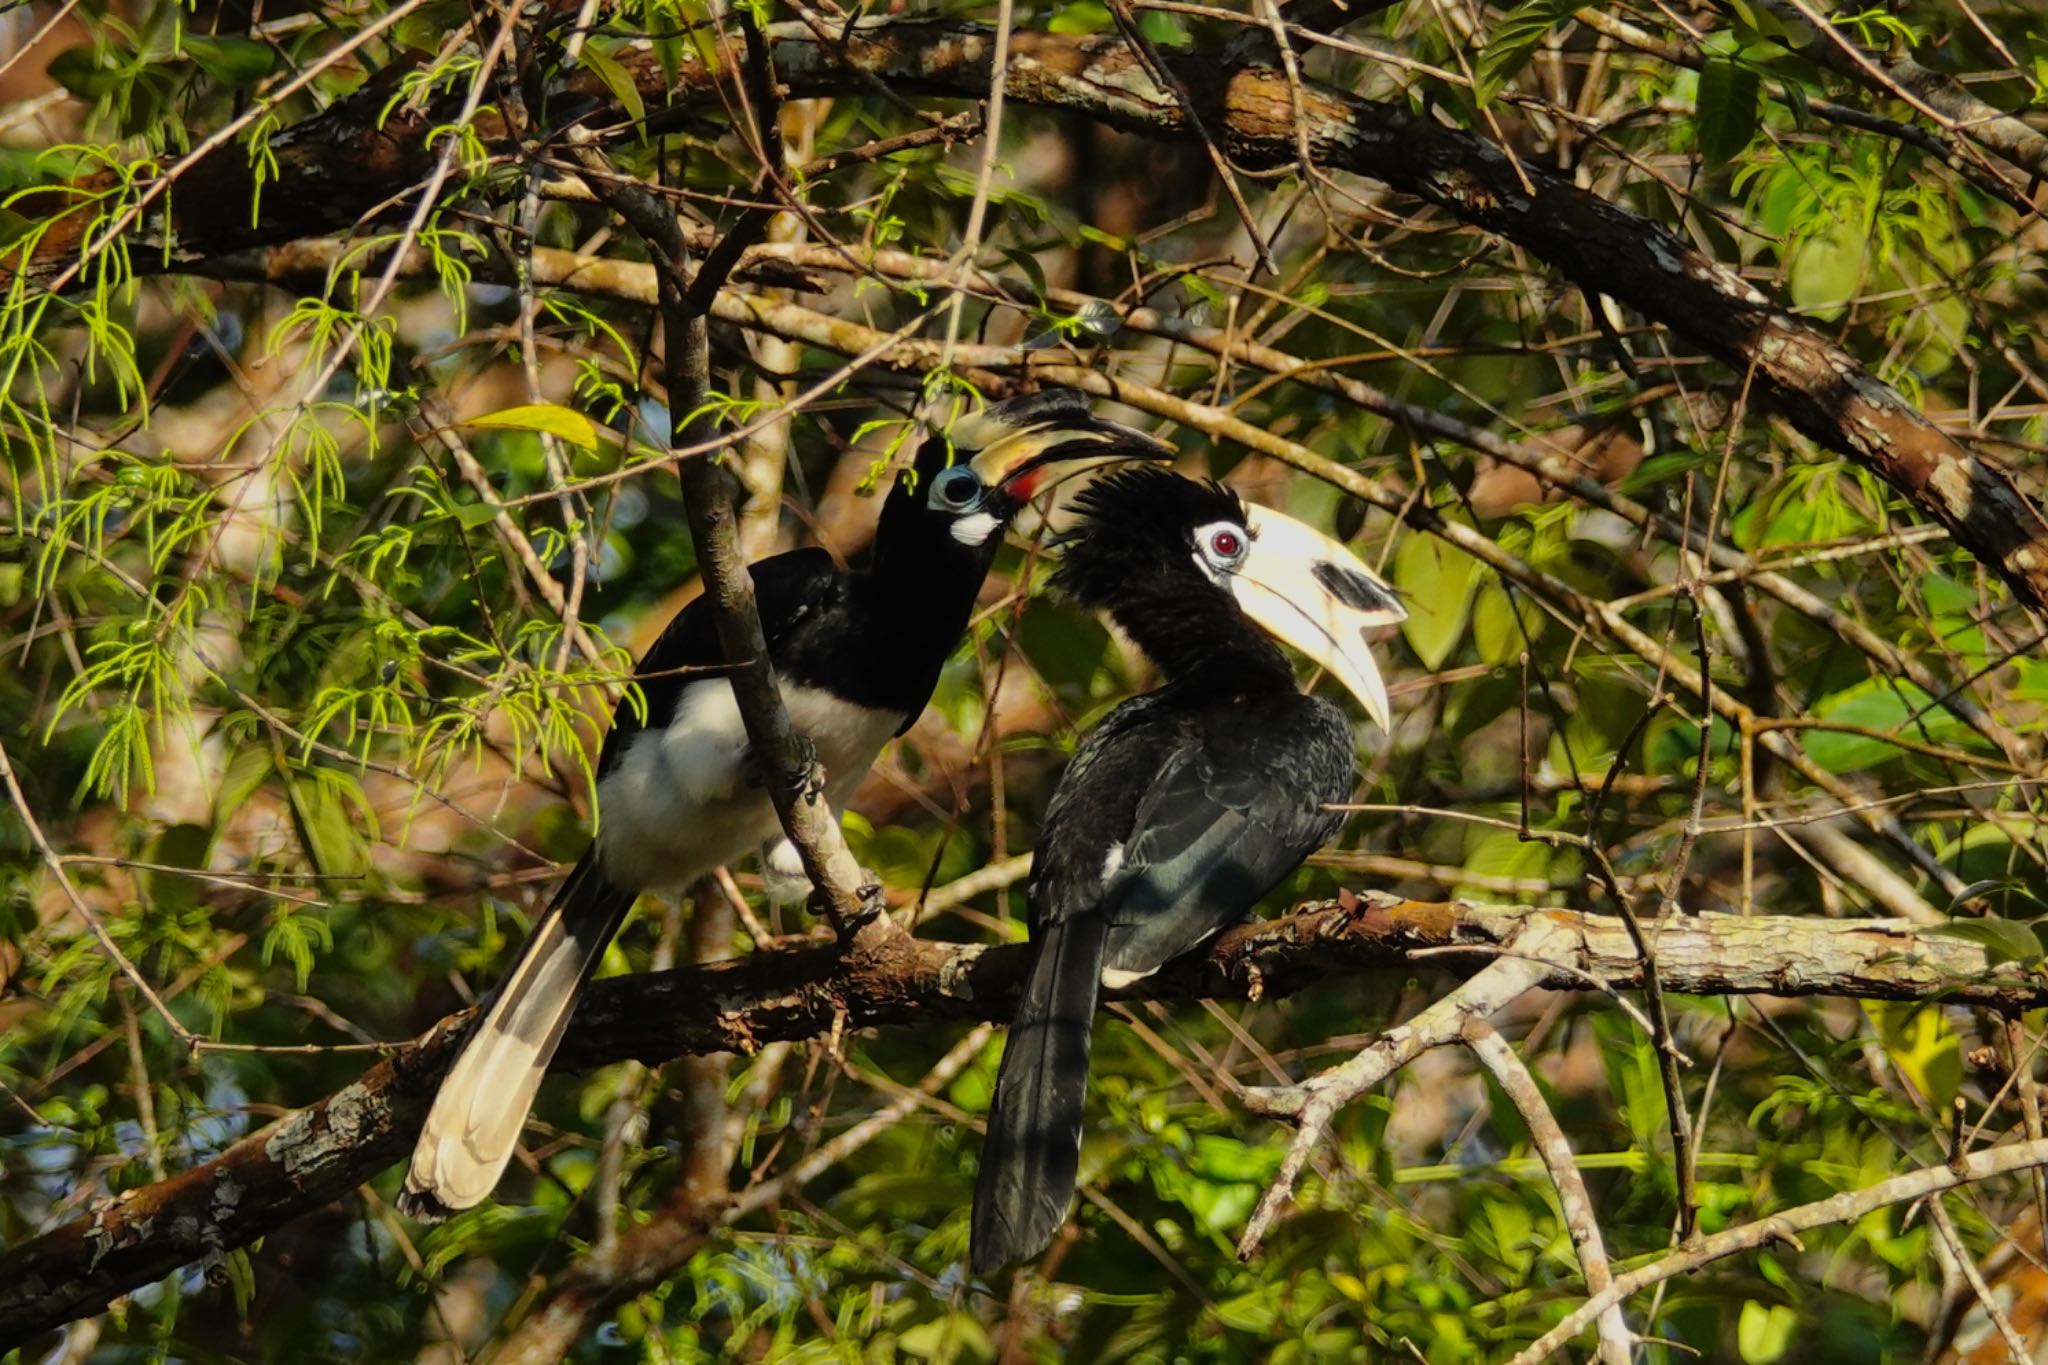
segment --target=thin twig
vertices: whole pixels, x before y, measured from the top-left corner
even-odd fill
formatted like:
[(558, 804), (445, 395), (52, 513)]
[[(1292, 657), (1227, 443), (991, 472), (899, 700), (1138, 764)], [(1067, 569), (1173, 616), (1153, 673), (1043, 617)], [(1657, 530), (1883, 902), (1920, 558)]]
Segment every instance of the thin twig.
[[(1520, 1113), (1558, 1195), (1561, 1216), (1570, 1234), (1590, 1293), (1597, 1294), (1609, 1286), (1613, 1278), (1596, 1213), (1569, 1143), (1535, 1079), (1500, 1033), (1489, 1022), (1473, 1016), (1465, 1021), (1463, 1040), (1491, 1073)], [(1602, 1312), (1597, 1321), (1599, 1359), (1606, 1365), (1630, 1365), (1633, 1341), (1619, 1303)]]

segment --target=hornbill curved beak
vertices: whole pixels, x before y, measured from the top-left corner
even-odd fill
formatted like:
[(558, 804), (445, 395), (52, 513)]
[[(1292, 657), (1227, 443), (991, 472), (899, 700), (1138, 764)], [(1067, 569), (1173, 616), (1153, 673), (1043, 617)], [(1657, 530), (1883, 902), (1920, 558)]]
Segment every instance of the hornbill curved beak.
[(968, 462), (986, 487), (999, 488), (1020, 506), (1047, 489), (1075, 475), (1112, 464), (1137, 460), (1170, 461), (1175, 448), (1142, 431), (1096, 416), (1084, 408), (1059, 407), (1022, 426), (987, 416), (972, 418), (954, 428), (953, 438), (958, 448), (978, 451)]
[(1368, 642), (1368, 632), (1401, 622), (1408, 614), (1394, 589), (1365, 567), (1347, 547), (1310, 527), (1270, 508), (1248, 507), (1251, 544), (1241, 565), (1224, 580), (1241, 610), (1264, 630), (1309, 657), (1339, 679), (1383, 730), (1391, 730), (1390, 700)]

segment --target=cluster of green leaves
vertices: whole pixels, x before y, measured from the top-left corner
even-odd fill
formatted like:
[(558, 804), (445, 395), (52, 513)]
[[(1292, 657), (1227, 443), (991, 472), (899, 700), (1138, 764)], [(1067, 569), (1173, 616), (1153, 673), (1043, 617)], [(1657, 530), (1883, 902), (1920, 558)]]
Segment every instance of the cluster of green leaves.
[[(57, 295), (12, 274), (0, 313), (0, 417), (8, 555), (0, 556), (0, 729), (33, 811), (62, 848), (92, 852), (66, 875), (189, 1032), (254, 1046), (410, 1037), (490, 977), (533, 894), (496, 879), (580, 847), (591, 725), (627, 640), (695, 566), (659, 458), (665, 418), (642, 390), (646, 312), (559, 292), (538, 300), (545, 392), (508, 380), (519, 297), (475, 284), (480, 262), (512, 237), (524, 185), (469, 126), (436, 127), (460, 174), (413, 240), (435, 272), (366, 311), (395, 222), (369, 227), (318, 289), (200, 291), (136, 278), (149, 231), (115, 231), (192, 134), (236, 115), (261, 193), (275, 193), (277, 136), (364, 77), (346, 63), (274, 106), (264, 92), (373, 20), (372, 10), (257, 39), (213, 31), (175, 4), (94, 19), (50, 75), (92, 110), (78, 142), (0, 155), (0, 261), (27, 260), (59, 225), (106, 244)], [(1115, 307), (1055, 305), (1055, 280), (1234, 328), (1504, 434), (1619, 433), (1647, 444), (1616, 487), (1793, 577), (2017, 727), (2038, 724), (2048, 679), (1997, 585), (1946, 543), (1868, 543), (1903, 524), (1898, 499), (1865, 472), (1757, 421), (1720, 425), (1742, 382), (1629, 335), (1638, 362), (1704, 401), (1646, 411), (1576, 299), (1420, 216), (1393, 228), (1289, 177), (1245, 182), (1269, 228), (1336, 214), (1328, 242), (1277, 230), (1283, 274), (1247, 287), (1202, 154), (1093, 135), (1012, 107), (983, 246), (1020, 287), (1005, 306), (971, 305), (963, 332), (1123, 367), (1394, 481), (1544, 575), (1605, 601), (1740, 697), (1762, 684), (1817, 768), (1900, 810), (1906, 827), (1998, 914), (1957, 923), (2017, 975), (2040, 970), (2036, 804), (1978, 728), (1812, 619), (1741, 587), (1670, 592), (1698, 564), (1583, 505), (1474, 506), (1475, 462), (1348, 405), (1119, 334)], [(1401, 1077), (1342, 1120), (1300, 1211), (1249, 1265), (1232, 1250), (1285, 1137), (1241, 1115), (1217, 1073), (1251, 1084), (1311, 1069), (1449, 986), (1430, 973), (1373, 977), (1220, 1018), (1192, 1008), (1101, 1028), (1076, 1231), (1014, 1316), (961, 1280), (966, 1206), (999, 1043), (930, 1103), (619, 1310), (578, 1358), (988, 1361), (1012, 1345), (1037, 1358), (1498, 1361), (1566, 1314), (1584, 1292), (1552, 1187), (1511, 1104), (1462, 1059)], [(2041, 302), (2005, 209), (1913, 147), (1818, 122), (1813, 102), (1856, 97), (1766, 14), (1735, 3), (1686, 70), (1639, 58), (1592, 63), (1571, 4), (1496, 5), (1476, 41), (1415, 5), (1388, 16), (1382, 36), (1424, 69), (1319, 52), (1309, 74), (1355, 89), (1393, 80), (1418, 111), (1495, 136), (1539, 138), (1558, 82), (1591, 81), (1583, 109), (1690, 105), (1689, 119), (1614, 119), (1584, 157), (1588, 181), (1752, 270), (1930, 409), (1961, 410), (2020, 381), (1999, 345), (2031, 345)], [(1411, 616), (1386, 650), (1405, 724), (1366, 766), (1360, 814), (1341, 844), (1424, 869), (1392, 890), (1602, 906), (1576, 839), (1595, 840), (1625, 877), (1667, 874), (1704, 800), (1688, 905), (1805, 914), (1860, 907), (1756, 818), (1819, 808), (1819, 795), (1686, 701), (1650, 708), (1660, 674), (1472, 557), (1182, 429), (1185, 460), (1349, 535), (1406, 595)], [(0, 1020), (0, 1242), (12, 1243), (90, 1196), (180, 1169), (359, 1072), (357, 1053), (193, 1052), (139, 999), (54, 886), (12, 810), (0, 812)], [(109, 1348), (191, 1358), (399, 1359), (443, 1331), (427, 1287), (463, 1286), (495, 1321), (589, 1246), (599, 1146), (623, 1077), (609, 1071), (550, 1087), (544, 1176), (423, 1238), (382, 1211), (395, 1177), (230, 1259), (226, 1291), (179, 1279), (137, 1295), (109, 1324)], [(1976, 1025), (1936, 1003), (1865, 1008), (1677, 1002), (1680, 1044), (1721, 1066), (1701, 1116), (1700, 1223), (1709, 1232), (1941, 1159), (1939, 1114), (1992, 1097), (1966, 1064)], [(1099, 623), (1054, 601), (990, 613), (944, 675), (932, 709), (965, 750), (982, 741), (995, 680), (1022, 678), (1056, 721), (986, 746), (1000, 783), (960, 782), (954, 758), (907, 745), (894, 769), (920, 796), (892, 817), (848, 821), (856, 853), (898, 890), (949, 881), (1027, 846), (1073, 739), (1146, 678)], [(1935, 1291), (1926, 1226), (1889, 1211), (1673, 1284), (1649, 1321), (1645, 1358), (1898, 1360), (1921, 1348)], [(1521, 1042), (1581, 1159), (1612, 1251), (1630, 1265), (1666, 1248), (1677, 1196), (1655, 1055), (1630, 1018), (1597, 998), (1561, 1004)], [(845, 1057), (735, 1063), (728, 1096), (748, 1106), (735, 1178), (778, 1172), (924, 1075), (954, 1038), (921, 1031), (845, 1040)], [(803, 186), (813, 217), (857, 258), (885, 246), (948, 258), (980, 181), (972, 155), (925, 149)], [(902, 393), (882, 380), (839, 391), (790, 429), (792, 494), (875, 477), (910, 431)], [(669, 73), (718, 53), (696, 0), (640, 0), (606, 10), (579, 59), (631, 119), (651, 115), (625, 64), (643, 41)], [(621, 167), (729, 201), (750, 192), (755, 168), (715, 129), (665, 126), (614, 146)], [(480, 58), (443, 42), (468, 11), (440, 3), (410, 13), (365, 52), (413, 66), (383, 113), (474, 80)], [(654, 1217), (678, 1174), (679, 1115), (659, 1096), (621, 1184), (622, 1221)], [(1994, 68), (1981, 39), (1919, 1), (1842, 20), (1864, 42), (1953, 42), (1956, 62)], [(917, 126), (885, 101), (844, 98), (808, 114), (818, 154)], [(560, 586), (579, 540), (594, 567), (580, 607), (599, 657), (569, 638), (507, 527)], [(2048, 77), (2048, 41), (2006, 12), (1983, 17), (2025, 69), (1979, 88), (2016, 104)], [(741, 424), (764, 413), (748, 346), (716, 334), (716, 417)], [(867, 279), (829, 304), (889, 328), (940, 296)], [(1209, 14), (1143, 12), (1151, 42), (1217, 50), (1243, 27)], [(923, 929), (967, 939), (1016, 934), (1017, 888)], [(592, 207), (551, 204), (533, 227), (542, 245), (587, 246), (606, 223)], [(1058, 33), (1115, 33), (1111, 8), (1083, 3), (1014, 13)], [(609, 952), (605, 972), (646, 966), (663, 934), (651, 915)], [(1974, 1249), (1991, 1245), (1999, 1191), (1956, 1212)], [(1326, 896), (1358, 878), (1312, 868), (1273, 898)], [(1611, 772), (1652, 780), (1606, 802), (1594, 827), (1589, 796)], [(972, 402), (965, 376), (933, 371), (920, 397)], [(1676, 159), (1697, 203), (1632, 169)], [(608, 478), (562, 509), (560, 480)], [(1028, 586), (1027, 556), (1010, 551), (998, 576)], [(800, 379), (844, 361), (805, 352)], [(1998, 431), (2041, 442), (2038, 416)]]

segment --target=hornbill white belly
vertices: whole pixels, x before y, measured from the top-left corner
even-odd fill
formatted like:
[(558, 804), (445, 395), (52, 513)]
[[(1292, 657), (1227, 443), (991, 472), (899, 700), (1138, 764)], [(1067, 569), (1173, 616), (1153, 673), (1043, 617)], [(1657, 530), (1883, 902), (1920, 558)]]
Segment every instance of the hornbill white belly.
[(1395, 594), (1339, 544), (1271, 510), (1245, 507), (1229, 491), (1153, 468), (1112, 473), (1077, 496), (1069, 510), (1080, 518), (1053, 582), (1081, 604), (1104, 608), (1162, 672), (1164, 686), (1119, 705), (1083, 742), (1056, 789), (1036, 846), (1028, 906), (1034, 955), (1001, 1064), (979, 1169), (971, 1232), (971, 1267), (979, 1274), (1044, 1251), (1065, 1219), (1078, 1169), (1092, 1022), (1102, 988), (1149, 974), (1247, 916), (1259, 900), (1337, 830), (1354, 780), (1353, 739), (1347, 716), (1330, 702), (1300, 693), (1274, 635), (1329, 668), (1384, 729), (1389, 705), (1365, 633), (1406, 616)]
[[(780, 835), (779, 819), (754, 767), (731, 685), (713, 669), (724, 662), (709, 607), (701, 598), (678, 613), (637, 667), (646, 718), (627, 702), (617, 708), (597, 766), (598, 834), (539, 921), (440, 1088), (411, 1160), (400, 1207), (428, 1219), (475, 1205), (490, 1194), (511, 1157), (538, 1085), (568, 1023), (578, 992), (641, 890), (678, 890)], [(1144, 433), (1096, 418), (1076, 391), (1045, 391), (990, 407), (922, 443), (911, 478), (898, 481), (885, 500), (868, 567), (847, 572), (816, 547), (777, 555), (750, 566), (767, 647), (795, 730), (810, 740), (827, 773), (826, 799), (839, 810), (889, 738), (905, 730), (923, 708), (963, 631), (1008, 521), (1035, 493), (1077, 469), (1110, 461), (1163, 458), (1169, 449)]]

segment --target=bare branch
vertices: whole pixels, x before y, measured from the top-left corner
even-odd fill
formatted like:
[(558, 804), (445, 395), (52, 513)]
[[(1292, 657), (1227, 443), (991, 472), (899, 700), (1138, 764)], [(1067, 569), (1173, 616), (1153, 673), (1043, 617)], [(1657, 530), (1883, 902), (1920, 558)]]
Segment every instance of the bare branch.
[(1781, 1241), (1798, 1250), (1798, 1233), (1854, 1220), (1876, 1209), (1917, 1200), (1956, 1187), (2048, 1163), (2048, 1141), (2029, 1141), (1976, 1152), (1953, 1164), (1933, 1166), (1778, 1213), (1710, 1237), (1622, 1275), (1510, 1361), (1508, 1365), (1536, 1365), (1554, 1355), (1610, 1307), (1640, 1291), (1722, 1259)]
[(1291, 1194), (1304, 1163), (1338, 1111), (1430, 1049), (1461, 1040), (1470, 1020), (1483, 1020), (1541, 983), (1551, 970), (1541, 958), (1557, 938), (1557, 928), (1545, 917), (1527, 919), (1505, 945), (1513, 955), (1500, 957), (1463, 984), (1400, 1025), (1385, 1032), (1352, 1059), (1295, 1086), (1254, 1088), (1243, 1093), (1247, 1107), (1256, 1113), (1289, 1119), (1297, 1128), (1280, 1169), (1251, 1218), (1237, 1248), (1240, 1259), (1250, 1259)]
[[(342, 1196), (405, 1154), (467, 1014), (453, 1016), (331, 1096), (238, 1143), (210, 1162), (96, 1205), (88, 1214), (0, 1254), (0, 1351), (198, 1260), (211, 1260)], [(848, 955), (831, 943), (763, 951), (736, 960), (594, 982), (573, 1021), (555, 1067), (569, 1072), (631, 1058), (651, 1063), (866, 1028), (1006, 1019), (1025, 963), (1025, 949), (937, 943), (898, 934), (870, 954)], [(1583, 991), (1591, 980), (1626, 990), (1640, 986), (1641, 963), (1624, 925), (1616, 918), (1555, 909), (1403, 902), (1377, 905), (1320, 903), (1280, 919), (1232, 930), (1201, 956), (1170, 968), (1125, 996), (1166, 1000), (1276, 998), (1328, 978), (1406, 962), (1415, 949), (1452, 950), (1429, 959), (1451, 971), (1522, 964), (1492, 980)], [(1922, 934), (1904, 921), (1707, 916), (1676, 921), (1655, 932), (1660, 974), (1669, 990), (1685, 994), (1833, 995), (1872, 999), (1941, 999), (2016, 1012), (2048, 1005), (2048, 982), (2014, 968), (1994, 969), (1979, 945)], [(1500, 958), (1500, 949), (1517, 940), (1543, 957)]]
[[(1597, 1294), (1612, 1283), (1612, 1273), (1594, 1207), (1568, 1141), (1532, 1075), (1508, 1043), (1490, 1023), (1475, 1017), (1467, 1021), (1462, 1039), (1488, 1069), (1519, 1111), (1557, 1192), (1561, 1215), (1577, 1252), (1589, 1292)], [(1597, 1318), (1598, 1355), (1602, 1365), (1631, 1365), (1633, 1339), (1618, 1303)]]

